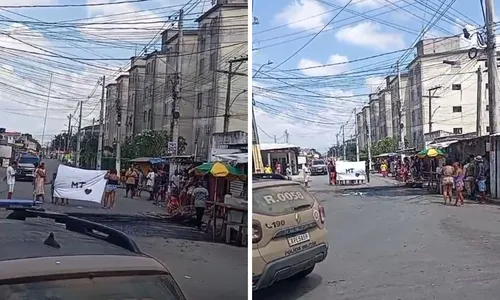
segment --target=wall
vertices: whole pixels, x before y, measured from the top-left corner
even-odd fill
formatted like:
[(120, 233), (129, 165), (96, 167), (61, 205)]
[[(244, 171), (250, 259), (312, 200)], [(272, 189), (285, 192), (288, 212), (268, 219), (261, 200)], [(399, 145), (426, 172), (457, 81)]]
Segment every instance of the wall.
[(370, 111), (370, 119), (371, 139), (372, 143), (376, 142), (380, 139), (379, 134), (379, 128), (380, 124), (379, 119), (379, 105), (378, 98), (374, 95), (370, 95), (371, 99), (369, 103), (370, 108), (369, 113)]
[(129, 71), (130, 78), (129, 83), (129, 88), (130, 100), (127, 112), (128, 117), (127, 120), (126, 136), (129, 137), (138, 134), (147, 129), (147, 111), (145, 117), (143, 108), (145, 104), (144, 95), (145, 71), (145, 61), (140, 58), (132, 58), (131, 67)]
[(378, 93), (379, 105), (379, 132), (378, 139), (382, 139), (386, 137), (393, 137), (392, 116), (392, 103), (390, 91), (385, 89)]
[[(111, 109), (116, 111), (120, 110), (122, 115), (121, 126), (117, 126), (117, 137), (123, 142), (126, 136), (126, 127), (124, 123), (126, 122), (126, 118), (128, 110), (128, 103), (130, 102), (129, 95), (129, 75), (123, 75), (118, 78), (116, 88), (117, 96), (115, 105)], [(116, 120), (115, 123), (116, 125)]]
[[(208, 14), (199, 21), (200, 37), (198, 44), (198, 72), (199, 76), (196, 89), (198, 95), (202, 95), (203, 103), (202, 108), (195, 111), (194, 132), (194, 142), (199, 157), (208, 158), (211, 140), (209, 136), (215, 132), (223, 132), (224, 117), (227, 89), (227, 75), (216, 70), (229, 70), (229, 60), (235, 58), (248, 55), (248, 48), (247, 18), (248, 10), (247, 6), (223, 6)], [(248, 76), (234, 75), (232, 79), (230, 116), (229, 131), (247, 131), (248, 125), (247, 107), (248, 95), (246, 91), (248, 84)], [(247, 62), (243, 62), (236, 71), (240, 73), (248, 74)], [(233, 64), (234, 72), (238, 64)]]
[(115, 106), (117, 93), (116, 95), (116, 83), (113, 83), (106, 86), (105, 112), (104, 123), (104, 146), (112, 146), (116, 138), (116, 111)]

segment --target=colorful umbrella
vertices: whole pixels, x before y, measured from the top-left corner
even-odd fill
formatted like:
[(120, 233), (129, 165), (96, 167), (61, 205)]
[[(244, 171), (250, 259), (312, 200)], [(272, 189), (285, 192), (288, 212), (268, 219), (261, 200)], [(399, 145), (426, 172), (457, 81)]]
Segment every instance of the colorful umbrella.
[(428, 148), (430, 149), (425, 149), (421, 151), (417, 154), (420, 158), (428, 157), (433, 158), (438, 157), (442, 157), (446, 155), (440, 150), (435, 148)]
[(201, 176), (209, 174), (215, 177), (227, 177), (235, 179), (245, 180), (245, 174), (240, 170), (230, 165), (220, 162), (213, 162), (209, 163), (205, 163), (192, 169), (191, 172), (194, 172), (196, 176)]

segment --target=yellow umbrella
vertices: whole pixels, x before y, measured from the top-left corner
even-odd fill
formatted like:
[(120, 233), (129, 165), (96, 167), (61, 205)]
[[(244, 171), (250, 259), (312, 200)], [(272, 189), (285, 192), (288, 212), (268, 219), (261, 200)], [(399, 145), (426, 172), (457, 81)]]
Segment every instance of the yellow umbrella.
[(445, 155), (441, 150), (433, 148), (429, 148), (421, 151), (418, 154), (418, 156), (422, 158), (424, 157), (428, 157), (432, 158), (445, 156)]

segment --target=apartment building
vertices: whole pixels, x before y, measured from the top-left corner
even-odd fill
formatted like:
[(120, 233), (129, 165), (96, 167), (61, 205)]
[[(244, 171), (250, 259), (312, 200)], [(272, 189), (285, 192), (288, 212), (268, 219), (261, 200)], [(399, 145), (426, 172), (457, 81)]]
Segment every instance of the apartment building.
[(356, 114), (357, 128), (359, 148), (361, 150), (359, 151), (364, 150), (367, 144), (366, 127), (366, 122), (365, 122), (363, 110), (361, 110)]
[(370, 125), (369, 129), (371, 134), (371, 138), (372, 142), (375, 142), (379, 140), (380, 132), (379, 128), (380, 124), (379, 115), (379, 105), (378, 94), (370, 94), (369, 97), (369, 119)]
[[(409, 101), (407, 111), (409, 124), (406, 126), (410, 147), (423, 148), (435, 138), (439, 136), (439, 132), (458, 134), (476, 132), (477, 80), (476, 69), (485, 62), (480, 62), (476, 59), (472, 60), (468, 57), (468, 50), (461, 47), (460, 37), (448, 37), (450, 38), (428, 39), (420, 41), (416, 47), (417, 55), (413, 61), (409, 63), (408, 81), (410, 85)], [(489, 132), (488, 123), (486, 81), (487, 83), (486, 73), (484, 73), (482, 91), (483, 98), (482, 105), (483, 116), (482, 133)]]
[[(403, 134), (404, 141), (408, 141), (408, 136), (409, 134), (407, 124), (409, 124), (407, 121), (408, 114), (407, 113), (409, 102), (408, 104), (410, 90), (408, 83), (408, 75), (405, 73), (399, 76), (395, 76), (388, 82), (387, 87), (390, 92), (391, 96), (392, 116), (392, 125), (393, 131), (392, 137), (399, 142), (401, 141), (401, 134)], [(399, 145), (403, 148), (406, 148), (406, 142), (405, 145)]]
[(387, 87), (389, 84), (391, 78), (389, 75), (386, 79), (386, 87), (378, 92), (379, 116), (379, 122), (378, 126), (379, 132), (378, 139), (382, 139), (388, 137), (393, 137), (392, 106), (392, 102), (391, 91)]
[(129, 97), (127, 99), (127, 109), (123, 115), (126, 116), (124, 125), (126, 138), (130, 139), (135, 135), (147, 129), (147, 123), (143, 120), (148, 117), (148, 111), (145, 115), (142, 108), (145, 104), (144, 97), (145, 69), (145, 60), (141, 57), (131, 57), (131, 65), (128, 72), (129, 76), (128, 93)]
[(163, 124), (165, 113), (164, 109), (166, 96), (165, 92), (167, 92), (165, 87), (167, 79), (166, 78), (166, 66), (167, 56), (158, 51), (153, 52), (145, 55), (142, 58), (145, 64), (144, 71), (144, 87), (142, 101), (141, 105), (137, 107), (139, 115), (142, 115), (143, 129), (152, 130), (163, 130)]
[[(248, 77), (241, 74), (248, 74), (248, 65), (244, 58), (248, 56), (248, 35), (247, 31), (248, 23), (248, 0), (214, 0), (212, 7), (196, 20), (199, 24), (198, 53), (198, 77), (196, 84), (197, 103), (194, 115), (193, 129), (195, 155), (200, 159), (210, 158), (211, 137), (214, 132), (224, 132), (224, 116), (227, 106), (230, 117), (227, 131), (242, 131), (247, 132), (248, 116), (247, 102), (248, 100), (247, 85)], [(228, 94), (228, 74), (231, 66), (231, 87)], [(238, 58), (242, 60), (231, 64), (230, 61)]]
[(116, 111), (115, 107), (117, 92), (117, 87), (116, 83), (111, 83), (105, 86), (105, 108), (104, 117), (105, 115), (104, 122), (104, 133), (103, 142), (104, 146), (113, 146), (113, 144), (116, 140)]
[(166, 63), (165, 67), (166, 75), (166, 80), (163, 106), (160, 110), (164, 113), (161, 119), (163, 130), (172, 131), (174, 124), (174, 120), (173, 116), (174, 108), (174, 91), (176, 79), (178, 75), (176, 68), (179, 56), (181, 60), (180, 72), (181, 87), (179, 105), (179, 118), (177, 119), (179, 131), (179, 137), (183, 137), (187, 144), (184, 152), (192, 154), (194, 150), (194, 134), (193, 125), (196, 109), (202, 105), (202, 100), (196, 90), (197, 81), (200, 80), (197, 66), (198, 60), (198, 30), (183, 30), (183, 35), (180, 50), (179, 47), (179, 35), (177, 30), (165, 30), (162, 35), (162, 52), (166, 52)]
[(116, 127), (116, 138), (123, 142), (126, 137), (126, 128), (123, 123), (126, 121), (125, 117), (127, 113), (128, 107), (128, 102), (130, 101), (129, 92), (129, 74), (120, 74), (116, 80), (116, 100), (115, 105), (110, 109), (112, 110), (114, 109), (116, 114), (121, 113), (121, 122), (118, 127), (118, 120), (115, 121)]

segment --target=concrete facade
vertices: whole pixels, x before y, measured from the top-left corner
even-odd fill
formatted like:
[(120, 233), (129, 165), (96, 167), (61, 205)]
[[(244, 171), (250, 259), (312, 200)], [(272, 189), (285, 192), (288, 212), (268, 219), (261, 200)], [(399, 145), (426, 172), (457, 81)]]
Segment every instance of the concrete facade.
[[(217, 0), (214, 6), (197, 19), (199, 26), (200, 34), (198, 44), (198, 80), (196, 80), (196, 93), (203, 103), (200, 109), (196, 109), (194, 115), (193, 130), (195, 155), (200, 159), (207, 159), (210, 155), (212, 133), (222, 132), (224, 128), (224, 119), (228, 82), (228, 75), (223, 72), (229, 70), (229, 60), (248, 56), (248, 1), (242, 0)], [(231, 82), (229, 116), (229, 131), (248, 131), (248, 76), (233, 75)], [(246, 61), (241, 64), (237, 63), (233, 64), (233, 72), (248, 74), (248, 66)]]
[[(116, 101), (114, 107), (116, 115), (118, 111), (121, 111), (121, 123), (118, 127), (117, 120), (115, 120), (116, 132), (116, 138), (123, 142), (126, 137), (126, 128), (123, 123), (124, 123), (126, 115), (127, 115), (129, 99), (130, 99), (129, 94), (129, 75), (124, 75), (119, 76), (116, 80), (116, 95), (117, 93)], [(113, 110), (113, 107), (110, 109)]]
[(148, 111), (144, 112), (145, 101), (144, 98), (145, 68), (145, 61), (140, 57), (131, 57), (131, 66), (129, 70), (129, 91), (130, 99), (128, 102), (126, 123), (125, 130), (127, 138), (130, 138), (139, 133), (147, 129), (147, 123)]
[(105, 97), (104, 129), (104, 133), (103, 142), (104, 146), (113, 146), (113, 144), (116, 140), (116, 111), (115, 106), (117, 94), (117, 87), (116, 83), (111, 83), (106, 86)]
[[(408, 104), (410, 90), (408, 84), (408, 78), (407, 74), (400, 74), (401, 82), (400, 84), (398, 76), (394, 76), (389, 82), (387, 87), (391, 94), (392, 118), (392, 125), (393, 131), (392, 137), (399, 143), (401, 139), (400, 135), (403, 134), (404, 141), (408, 140), (407, 124), (409, 124), (407, 121), (408, 114), (407, 113), (409, 102)], [(400, 130), (401, 123), (403, 128)], [(404, 145), (401, 147), (406, 148), (406, 146)], [(401, 100), (398, 98), (401, 97)]]
[[(197, 62), (198, 52), (198, 30), (184, 30), (182, 47), (180, 54), (182, 61), (180, 73), (181, 75), (181, 86), (179, 106), (179, 117), (178, 121), (179, 133), (179, 137), (184, 138), (187, 143), (185, 153), (192, 154), (194, 149), (193, 128), (193, 118), (198, 102), (198, 97), (196, 91), (196, 84), (199, 79), (198, 74)], [(167, 81), (162, 111), (164, 116), (161, 119), (162, 127), (155, 126), (156, 129), (162, 129), (171, 132), (173, 129), (173, 106), (174, 102), (173, 95), (174, 85), (177, 75), (176, 68), (179, 50), (178, 45), (178, 32), (174, 29), (163, 33), (162, 40), (163, 38), (162, 46), (166, 54), (166, 67)]]
[[(392, 137), (393, 135), (392, 107), (392, 101), (391, 92), (388, 88), (384, 88), (378, 92), (379, 112), (379, 122), (378, 126), (379, 132), (378, 139), (382, 139), (388, 137)], [(390, 81), (390, 77), (386, 77), (386, 85), (387, 87)]]
[(380, 139), (379, 136), (380, 132), (379, 128), (380, 124), (379, 115), (379, 104), (378, 95), (376, 94), (371, 94), (369, 95), (370, 101), (369, 100), (370, 123), (370, 127), (371, 137), (372, 143), (377, 141)]
[[(408, 124), (409, 134), (408, 139), (411, 147), (424, 148), (427, 141), (423, 137), (431, 132), (443, 131), (458, 134), (476, 132), (477, 82), (476, 71), (480, 65), (484, 68), (484, 62), (479, 62), (468, 57), (468, 49), (462, 50), (459, 36), (443, 39), (433, 39), (421, 41), (417, 44), (417, 57), (410, 63), (408, 76), (411, 88), (408, 111), (410, 124)], [(487, 74), (483, 72), (482, 99), (482, 133), (486, 134), (489, 129), (487, 125), (489, 121), (487, 109), (487, 92), (486, 88)], [(439, 97), (431, 100), (431, 112), (429, 108), (428, 90), (435, 87), (441, 87), (430, 95)], [(428, 125), (432, 121), (432, 128)]]

